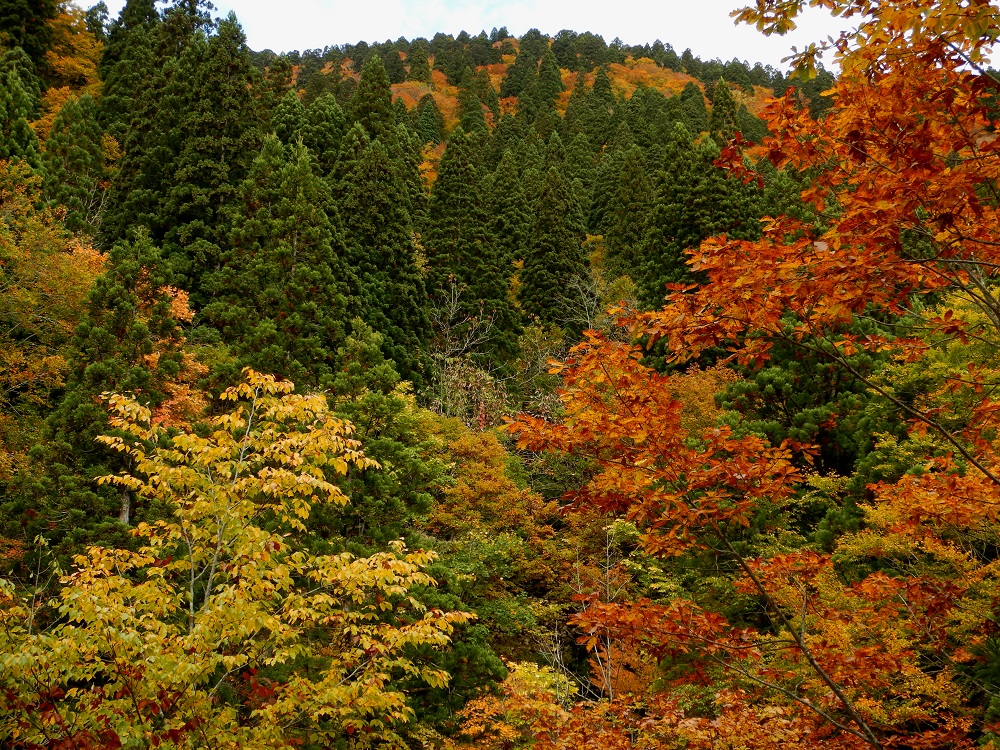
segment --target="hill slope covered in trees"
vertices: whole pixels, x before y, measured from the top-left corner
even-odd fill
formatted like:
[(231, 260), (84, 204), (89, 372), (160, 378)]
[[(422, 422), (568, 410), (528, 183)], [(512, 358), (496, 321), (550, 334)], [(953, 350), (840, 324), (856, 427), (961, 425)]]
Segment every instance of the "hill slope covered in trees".
[[(13, 748), (86, 747), (715, 748), (993, 748), (998, 705), (996, 379), (998, 338), (996, 75), (986, 67), (1000, 12), (993, 5), (833, 3), (863, 19), (856, 38), (834, 45), (840, 79), (816, 65), (811, 48), (795, 58), (796, 76), (739, 61), (706, 61), (658, 42), (632, 47), (590, 33), (462, 34), (280, 54), (250, 51), (236, 16), (213, 18), (208, 2), (129, 0), (119, 17), (45, 0), (0, 10), (0, 745)], [(768, 1), (742, 19), (778, 31), (801, 5)]]

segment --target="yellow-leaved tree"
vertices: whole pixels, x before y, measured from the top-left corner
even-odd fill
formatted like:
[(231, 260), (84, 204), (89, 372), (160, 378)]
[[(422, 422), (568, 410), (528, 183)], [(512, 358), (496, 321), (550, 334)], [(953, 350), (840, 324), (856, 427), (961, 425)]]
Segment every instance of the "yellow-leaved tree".
[(132, 473), (103, 478), (166, 508), (168, 520), (137, 526), (138, 551), (92, 548), (76, 559), (77, 569), (64, 577), (60, 596), (42, 603), (0, 581), (0, 735), (14, 747), (152, 747), (273, 748), (305, 743), (321, 746), (404, 746), (396, 731), (412, 717), (405, 694), (393, 686), (398, 678), (420, 679), (434, 687), (445, 684), (450, 676), (407, 657), (409, 645), (444, 647), (454, 626), (470, 619), (464, 612), (426, 611), (409, 593), (412, 587), (435, 583), (425, 571), (434, 554), (396, 547), (364, 559), (347, 553), (319, 556), (308, 553), (301, 533), (315, 503), (347, 504), (348, 498), (329, 479), (352, 470), (378, 467), (363, 455), (349, 422), (332, 417), (324, 396), (292, 394), (293, 385), (247, 370), (245, 382), (222, 395), (235, 409), (212, 419), (206, 429), (166, 433), (136, 401), (120, 396), (107, 397), (118, 435), (101, 441), (131, 457)]

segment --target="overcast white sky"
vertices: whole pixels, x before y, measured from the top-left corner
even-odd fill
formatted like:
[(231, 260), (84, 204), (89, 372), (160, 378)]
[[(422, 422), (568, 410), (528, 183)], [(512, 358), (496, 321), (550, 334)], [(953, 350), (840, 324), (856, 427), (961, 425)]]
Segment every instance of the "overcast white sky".
[[(234, 9), (253, 49), (298, 50), (362, 41), (377, 42), (399, 38), (430, 37), (438, 31), (457, 35), (463, 29), (472, 34), (502, 26), (518, 37), (532, 26), (553, 37), (562, 28), (601, 34), (608, 43), (617, 36), (628, 44), (653, 43), (657, 38), (674, 46), (678, 54), (688, 47), (703, 59), (742, 59), (787, 68), (779, 61), (788, 55), (791, 47), (837, 35), (845, 23), (816, 10), (805, 17), (796, 31), (784, 37), (765, 37), (749, 26), (736, 27), (728, 13), (749, 3), (745, 0), (543, 0), (331, 0), (214, 0), (220, 16)], [(114, 18), (125, 0), (106, 0)], [(79, 0), (85, 6), (93, 2)]]

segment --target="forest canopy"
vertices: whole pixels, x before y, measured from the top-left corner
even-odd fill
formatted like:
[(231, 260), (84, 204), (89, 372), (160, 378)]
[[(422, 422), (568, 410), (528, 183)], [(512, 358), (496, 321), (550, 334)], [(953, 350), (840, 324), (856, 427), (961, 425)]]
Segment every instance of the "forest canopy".
[(445, 34), (283, 53), (250, 50), (236, 15), (218, 17), (204, 0), (128, 0), (120, 14), (48, 0), (5, 4), (0, 17), (0, 745), (13, 748), (242, 747), (608, 750), (651, 748), (997, 748), (1000, 744), (998, 349), (1000, 342), (1000, 142), (996, 137), (1000, 75), (990, 67), (1000, 9), (987, 1), (764, 0), (733, 15), (769, 34), (789, 30), (807, 5), (850, 19), (855, 31), (793, 53), (787, 72), (739, 60), (706, 60), (658, 41), (633, 47), (589, 32)]

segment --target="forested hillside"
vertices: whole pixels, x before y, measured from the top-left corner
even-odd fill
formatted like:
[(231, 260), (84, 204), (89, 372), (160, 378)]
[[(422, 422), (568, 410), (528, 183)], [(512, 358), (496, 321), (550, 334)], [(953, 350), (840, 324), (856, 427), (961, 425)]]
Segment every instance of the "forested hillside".
[[(205, 0), (129, 0), (119, 16), (52, 0), (0, 4), (0, 745), (5, 748), (432, 748), (443, 749), (994, 748), (1000, 746), (1000, 473), (996, 390), (1000, 369), (999, 76), (988, 67), (1000, 9), (985, 3), (822, 1), (859, 24), (855, 34), (825, 44), (836, 80), (809, 46), (783, 71), (738, 60), (706, 60), (658, 41), (635, 47), (588, 32), (464, 33), (280, 53), (251, 51), (236, 16), (218, 18)], [(738, 16), (768, 34), (788, 29), (805, 3), (764, 0)]]

